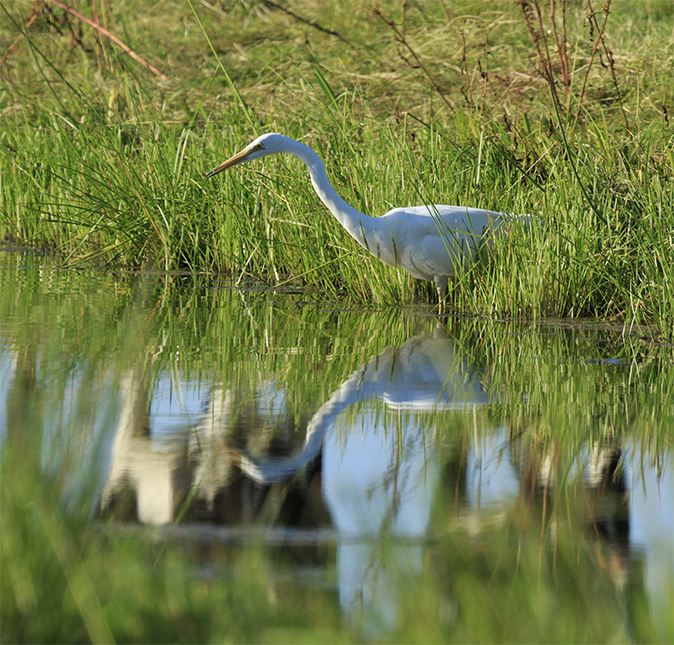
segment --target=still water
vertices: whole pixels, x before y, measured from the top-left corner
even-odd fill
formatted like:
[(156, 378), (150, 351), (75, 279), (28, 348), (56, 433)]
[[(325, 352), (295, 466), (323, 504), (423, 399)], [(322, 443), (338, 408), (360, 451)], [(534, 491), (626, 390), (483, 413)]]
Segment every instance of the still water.
[[(23, 477), (37, 477), (50, 493), (27, 504), (28, 514), (50, 505), (85, 534), (103, 535), (110, 550), (121, 543), (151, 545), (158, 554), (149, 575), (162, 576), (162, 549), (176, 549), (181, 576), (207, 592), (220, 584), (241, 585), (263, 568), (265, 596), (247, 620), (263, 625), (244, 633), (208, 632), (214, 639), (293, 640), (300, 629), (323, 629), (326, 640), (581, 641), (672, 641), (674, 590), (674, 368), (672, 347), (617, 330), (432, 316), (424, 308), (371, 311), (328, 308), (312, 294), (200, 283), (176, 277), (56, 269), (43, 257), (0, 252), (0, 429), (5, 495), (25, 487)], [(149, 626), (134, 632), (115, 623), (114, 594), (90, 562), (86, 563), (93, 593), (109, 599), (94, 611), (70, 589), (90, 638), (147, 639)], [(30, 605), (19, 574), (3, 577), (4, 636), (27, 640)], [(285, 632), (269, 617), (285, 596), (320, 604), (322, 614), (298, 617)], [(257, 554), (250, 572), (235, 555), (248, 548)], [(176, 611), (189, 616), (197, 601), (190, 596)], [(8, 472), (20, 455), (21, 475), (9, 479)], [(40, 586), (40, 564), (25, 565)], [(11, 551), (6, 540), (2, 557), (28, 557)]]

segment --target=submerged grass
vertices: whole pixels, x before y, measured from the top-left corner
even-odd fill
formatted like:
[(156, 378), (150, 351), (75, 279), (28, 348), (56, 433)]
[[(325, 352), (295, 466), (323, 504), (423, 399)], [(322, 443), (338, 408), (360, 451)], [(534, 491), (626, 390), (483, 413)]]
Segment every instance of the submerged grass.
[[(376, 12), (361, 3), (305, 3), (290, 10), (275, 3), (157, 4), (139, 20), (132, 7), (104, 5), (109, 25), (170, 76), (165, 82), (85, 33), (67, 43), (43, 16), (24, 31), (25, 3), (5, 4), (0, 50), (24, 34), (19, 50), (10, 53), (3, 68), (0, 101), (5, 126), (0, 137), (0, 238), (18, 244), (58, 250), (63, 264), (88, 262), (212, 273), (313, 287), (317, 297), (401, 304), (432, 298), (433, 289), (368, 257), (326, 212), (311, 189), (304, 167), (292, 158), (270, 158), (206, 182), (204, 172), (262, 132), (274, 130), (302, 140), (321, 154), (337, 192), (358, 209), (375, 216), (394, 206), (438, 202), (535, 215), (537, 223), (531, 231), (513, 229), (507, 238), (496, 240), (481, 262), (458, 276), (450, 303), (465, 312), (533, 317), (586, 316), (654, 326), (667, 337), (674, 333), (674, 239), (674, 129), (669, 118), (672, 67), (671, 4), (613, 0), (601, 42), (584, 6), (565, 4), (567, 54), (557, 54), (549, 39), (550, 65), (532, 42), (519, 2), (485, 3), (477, 16), (471, 3), (380, 4)], [(595, 51), (612, 54), (610, 67)]]

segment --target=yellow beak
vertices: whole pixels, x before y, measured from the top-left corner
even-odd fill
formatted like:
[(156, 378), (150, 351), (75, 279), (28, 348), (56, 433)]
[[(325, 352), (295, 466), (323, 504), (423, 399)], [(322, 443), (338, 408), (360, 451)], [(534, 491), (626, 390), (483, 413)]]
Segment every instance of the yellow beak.
[(208, 173), (206, 174), (206, 178), (209, 178), (221, 172), (230, 167), (237, 165), (246, 161), (249, 154), (250, 154), (250, 150), (245, 150), (244, 150), (234, 155), (228, 159), (224, 161), (217, 166)]

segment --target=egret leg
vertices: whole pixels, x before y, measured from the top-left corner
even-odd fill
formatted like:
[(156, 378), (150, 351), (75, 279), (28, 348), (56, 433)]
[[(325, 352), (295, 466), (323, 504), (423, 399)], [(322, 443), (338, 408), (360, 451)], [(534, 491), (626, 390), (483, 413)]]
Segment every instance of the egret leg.
[(433, 277), (436, 288), (438, 296), (438, 313), (442, 313), (443, 309), (443, 302), (448, 292), (448, 276), (443, 276), (437, 275)]

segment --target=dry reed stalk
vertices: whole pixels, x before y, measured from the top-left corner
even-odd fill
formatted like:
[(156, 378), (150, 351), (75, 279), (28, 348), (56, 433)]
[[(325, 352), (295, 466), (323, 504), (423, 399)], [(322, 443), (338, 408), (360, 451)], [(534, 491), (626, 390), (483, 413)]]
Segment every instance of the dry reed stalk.
[(562, 30), (561, 41), (558, 36), (555, 13), (555, 8), (556, 4), (555, 0), (551, 0), (550, 9), (551, 28), (557, 48), (557, 53), (560, 61), (563, 89), (564, 87), (566, 109), (568, 110), (570, 99), (570, 77), (567, 47), (566, 12), (566, 0), (561, 0), (561, 12)]
[(269, 8), (283, 12), (299, 22), (300, 22), (329, 35), (334, 36), (346, 43), (348, 42), (342, 35), (335, 31), (325, 28), (313, 21), (307, 19), (271, 0), (262, 0), (263, 4)]
[[(94, 30), (94, 35), (96, 43), (97, 65), (99, 74), (102, 73), (101, 57), (102, 55), (102, 46), (100, 41), (99, 32), (96, 30)], [(92, 0), (92, 9), (93, 23), (100, 24), (99, 22), (97, 4), (96, 0)]]
[[(42, 12), (42, 4), (41, 0), (35, 0), (31, 12), (30, 16), (24, 25), (24, 33), (31, 26)], [(15, 40), (5, 53), (0, 61), (0, 69), (1, 69), (11, 54), (15, 52), (24, 36), (22, 32)]]
[(137, 54), (121, 40), (109, 32), (109, 31), (59, 0), (46, 0), (82, 21), (101, 33), (107, 38), (116, 44), (128, 55), (155, 74), (164, 80), (168, 80), (168, 76), (155, 67), (150, 63)]
[(480, 75), (482, 79), (483, 83), (483, 110), (486, 105), (487, 92), (488, 80), (488, 58), (489, 54), (488, 47), (488, 35), (485, 29), (484, 36), (484, 70), (478, 60), (480, 71)]
[(529, 2), (529, 0), (517, 0), (522, 10), (526, 25), (533, 43), (543, 67), (546, 79), (553, 95), (553, 100), (559, 105), (558, 95), (553, 72), (551, 59), (547, 44), (547, 39), (545, 38), (541, 11), (537, 1)]
[[(394, 39), (398, 44), (397, 49), (399, 57), (412, 69), (421, 69), (424, 74), (428, 79), (435, 90), (449, 109), (453, 112), (454, 108), (442, 91), (437, 82), (423, 64), (418, 56), (405, 37), (398, 28), (394, 21), (387, 19), (378, 8), (373, 8), (372, 13), (377, 16), (390, 27), (394, 34)], [(410, 56), (414, 59), (414, 63), (409, 60), (401, 50), (402, 46), (406, 49)]]
[(596, 17), (599, 12), (595, 12), (592, 6), (591, 0), (587, 0), (589, 11), (590, 9), (589, 19), (594, 28), (598, 30), (598, 37), (593, 52), (593, 56), (596, 51), (597, 45), (600, 41), (606, 56), (612, 80), (615, 88), (624, 122), (627, 130), (629, 131), (629, 123), (624, 108), (622, 98), (615, 71), (615, 65), (612, 53), (606, 42), (604, 37), (605, 29), (610, 12), (611, 0), (605, 0), (601, 10), (604, 15), (604, 21), (600, 31)]

